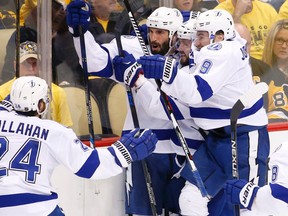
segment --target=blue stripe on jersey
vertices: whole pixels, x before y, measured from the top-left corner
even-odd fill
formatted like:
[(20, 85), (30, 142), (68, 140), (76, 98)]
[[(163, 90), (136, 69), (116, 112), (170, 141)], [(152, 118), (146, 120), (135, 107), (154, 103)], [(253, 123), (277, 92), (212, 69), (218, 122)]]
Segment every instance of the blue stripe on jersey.
[(209, 98), (213, 95), (213, 91), (209, 84), (203, 79), (198, 75), (195, 75), (195, 79), (198, 87), (197, 88), (197, 89), (201, 96), (202, 100), (203, 101), (207, 100)]
[(100, 47), (108, 53), (108, 56), (107, 63), (106, 67), (99, 71), (93, 72), (89, 72), (89, 76), (95, 76), (106, 77), (108, 78), (112, 76), (113, 74), (113, 69), (111, 60), (109, 52), (105, 47), (102, 46)]
[(78, 176), (85, 178), (91, 178), (91, 177), (100, 164), (99, 156), (97, 151), (95, 150), (94, 149), (86, 161), (76, 174)]
[[(173, 132), (174, 134), (175, 132), (175, 130), (173, 129), (151, 129), (153, 132), (154, 133), (156, 134), (157, 138), (159, 141), (162, 140), (169, 140), (171, 137)], [(124, 130), (126, 131), (122, 131), (122, 136), (130, 132), (132, 130)], [(141, 132), (143, 131), (142, 129)]]
[[(167, 96), (170, 104), (172, 108), (173, 112), (174, 115), (177, 120), (183, 120), (184, 118), (181, 112), (178, 108), (178, 107), (175, 103), (171, 98)], [(162, 104), (163, 108), (165, 111), (169, 119), (171, 119), (170, 117), (170, 113), (169, 115), (166, 109), (166, 106), (161, 96), (160, 99), (160, 100)]]
[(122, 167), (121, 163), (118, 158), (113, 147), (109, 147), (107, 148), (110, 153), (112, 154), (115, 159), (116, 164), (121, 167)]
[(288, 192), (288, 188), (282, 186), (278, 184), (271, 184), (270, 182), (269, 186), (270, 185), (272, 196), (277, 199), (281, 200), (287, 203), (288, 203), (288, 195), (287, 197)]
[[(219, 108), (205, 107), (197, 107), (199, 108), (190, 107), (190, 113), (191, 117), (199, 118), (214, 119), (230, 119), (230, 117), (231, 109), (226, 109), (224, 110)], [(263, 99), (261, 98), (250, 108), (242, 111), (239, 117), (240, 118), (246, 117), (252, 115), (257, 112), (257, 111), (263, 107)]]
[(21, 205), (30, 204), (38, 202), (46, 201), (59, 198), (58, 197), (58, 195), (56, 193), (52, 192), (51, 195), (44, 195), (38, 194), (24, 193), (18, 194), (4, 195), (0, 196), (0, 208), (7, 207), (17, 206)]
[[(200, 146), (200, 145), (204, 143), (204, 141), (202, 140), (197, 140), (185, 138), (187, 144), (189, 148), (197, 150)], [(180, 143), (178, 138), (176, 134), (174, 135), (176, 136), (172, 136), (171, 139), (177, 146), (181, 146), (181, 143)]]

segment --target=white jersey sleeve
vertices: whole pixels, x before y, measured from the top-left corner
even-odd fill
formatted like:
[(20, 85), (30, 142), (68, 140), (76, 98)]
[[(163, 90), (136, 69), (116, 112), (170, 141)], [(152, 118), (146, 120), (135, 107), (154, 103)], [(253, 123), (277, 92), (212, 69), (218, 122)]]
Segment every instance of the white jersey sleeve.
[[(117, 46), (116, 39), (113, 39), (110, 43), (98, 44), (95, 40), (92, 34), (88, 31), (84, 34), (85, 40), (86, 53), (87, 63), (87, 68), (89, 75), (93, 75), (102, 77), (106, 77), (116, 80), (113, 71), (113, 64), (112, 66), (113, 58), (117, 55), (119, 55), (118, 47)], [(140, 57), (143, 53), (140, 45), (137, 38), (135, 36), (123, 35), (122, 34), (121, 39), (123, 49), (132, 54), (136, 59)], [(81, 49), (80, 42), (80, 37), (73, 37), (74, 43), (75, 48), (81, 65), (82, 65)]]

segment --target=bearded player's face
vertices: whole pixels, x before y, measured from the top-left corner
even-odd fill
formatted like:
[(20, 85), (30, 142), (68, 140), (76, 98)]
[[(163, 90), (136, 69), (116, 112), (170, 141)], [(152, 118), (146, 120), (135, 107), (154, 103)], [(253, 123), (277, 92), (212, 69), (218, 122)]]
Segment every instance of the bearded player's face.
[(164, 55), (168, 52), (169, 48), (169, 31), (167, 30), (160, 29), (154, 28), (150, 28), (148, 29), (149, 35), (149, 43), (152, 55), (153, 54), (159, 54)]

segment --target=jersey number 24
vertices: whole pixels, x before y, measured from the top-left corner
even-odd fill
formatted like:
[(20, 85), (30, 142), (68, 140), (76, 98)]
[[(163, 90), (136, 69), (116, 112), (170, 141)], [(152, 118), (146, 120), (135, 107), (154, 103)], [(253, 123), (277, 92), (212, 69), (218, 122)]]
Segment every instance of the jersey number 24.
[(24, 172), (25, 174), (25, 181), (31, 183), (35, 183), (36, 179), (36, 175), (40, 173), (41, 169), (41, 165), (37, 163), (41, 145), (41, 142), (35, 139), (31, 138), (28, 139), (14, 155), (10, 159), (8, 167), (1, 167), (1, 159), (8, 153), (9, 149), (9, 141), (6, 137), (2, 136), (0, 136), (0, 178), (3, 176), (7, 176), (9, 170), (14, 171)]

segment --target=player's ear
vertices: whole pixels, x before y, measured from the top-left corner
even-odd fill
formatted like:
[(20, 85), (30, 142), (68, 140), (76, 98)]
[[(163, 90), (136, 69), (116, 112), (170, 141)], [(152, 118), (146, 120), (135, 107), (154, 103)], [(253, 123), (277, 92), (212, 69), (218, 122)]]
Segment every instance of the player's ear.
[(46, 103), (42, 100), (40, 100), (38, 104), (39, 113), (42, 113), (46, 108)]

